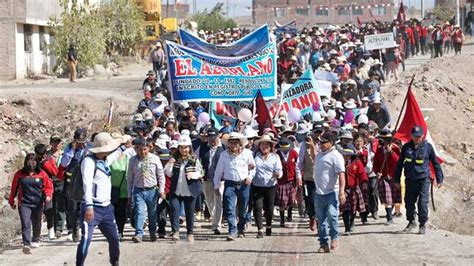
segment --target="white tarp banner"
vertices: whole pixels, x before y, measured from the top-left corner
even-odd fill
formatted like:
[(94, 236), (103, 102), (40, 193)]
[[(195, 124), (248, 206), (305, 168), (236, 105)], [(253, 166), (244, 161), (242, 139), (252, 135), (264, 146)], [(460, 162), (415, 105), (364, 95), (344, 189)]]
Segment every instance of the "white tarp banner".
[(396, 42), (395, 44), (393, 33), (389, 32), (391, 33), (386, 33), (371, 35), (366, 35), (364, 38), (364, 43), (366, 50), (373, 50), (396, 47), (395, 46)]

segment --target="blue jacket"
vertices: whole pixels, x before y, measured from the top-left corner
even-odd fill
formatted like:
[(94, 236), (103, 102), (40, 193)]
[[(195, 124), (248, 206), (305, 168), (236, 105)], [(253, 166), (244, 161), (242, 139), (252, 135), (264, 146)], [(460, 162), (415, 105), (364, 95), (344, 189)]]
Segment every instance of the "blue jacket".
[[(202, 193), (202, 182), (200, 179), (196, 180), (194, 179), (190, 179), (192, 180), (187, 180), (187, 185), (192, 197), (196, 198), (197, 197)], [(173, 194), (176, 192), (179, 177), (181, 164), (179, 162), (175, 162), (173, 166), (173, 170), (171, 179), (170, 188), (170, 193)], [(196, 164), (190, 161), (189, 160), (186, 166), (187, 167), (195, 167)]]
[(396, 169), (394, 179), (395, 183), (400, 183), (400, 179), (403, 168), (406, 179), (412, 179), (410, 180), (418, 179), (431, 178), (430, 162), (433, 164), (437, 183), (440, 184), (442, 183), (444, 178), (442, 170), (440, 165), (436, 157), (433, 146), (425, 140), (419, 145), (416, 149), (413, 140), (403, 145), (399, 158)]

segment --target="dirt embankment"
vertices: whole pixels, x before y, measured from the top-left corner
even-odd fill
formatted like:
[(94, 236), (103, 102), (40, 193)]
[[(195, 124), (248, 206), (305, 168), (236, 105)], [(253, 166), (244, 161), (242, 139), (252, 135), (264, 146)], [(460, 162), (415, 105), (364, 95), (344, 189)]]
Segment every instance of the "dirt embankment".
[(432, 137), (441, 156), (447, 161), (443, 166), (445, 177), (445, 188), (435, 193), (438, 212), (431, 212), (432, 222), (435, 226), (458, 233), (474, 235), (474, 203), (474, 179), (474, 167), (473, 163), (474, 155), (474, 74), (473, 69), (474, 55), (463, 55), (461, 56), (452, 56), (434, 59), (416, 68), (402, 74), (402, 79), (398, 82), (385, 87), (382, 93), (388, 104), (392, 114), (398, 117), (412, 75), (416, 74), (412, 89), (426, 119)]
[[(9, 208), (7, 201), (14, 172), (22, 167), (24, 155), (33, 151), (34, 144), (43, 143), (48, 144), (51, 134), (59, 134), (63, 139), (64, 144), (71, 140), (73, 131), (78, 127), (85, 127), (89, 129), (90, 134), (102, 128), (108, 111), (109, 100), (113, 100), (116, 105), (112, 126), (116, 129), (124, 126), (135, 106), (139, 95), (140, 90), (132, 90), (128, 83), (122, 81), (110, 82), (111, 86), (124, 83), (112, 89), (91, 89), (92, 81), (75, 84), (52, 84), (23, 88), (15, 86), (11, 88), (0, 88), (0, 134), (1, 138), (0, 145), (0, 168), (4, 170), (0, 172), (0, 194), (2, 198), (0, 206), (0, 249), (18, 233), (18, 226), (19, 222), (17, 213)], [(115, 92), (121, 90), (120, 94)]]

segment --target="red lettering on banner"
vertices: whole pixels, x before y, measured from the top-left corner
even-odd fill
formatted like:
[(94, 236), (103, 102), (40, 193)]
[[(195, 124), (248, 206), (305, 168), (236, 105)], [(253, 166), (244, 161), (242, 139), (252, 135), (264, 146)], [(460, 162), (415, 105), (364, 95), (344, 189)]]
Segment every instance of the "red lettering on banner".
[(212, 74), (210, 65), (205, 63), (204, 64), (203, 63), (200, 71), (200, 75), (205, 75), (203, 76), (210, 75)]
[(212, 75), (220, 75), (222, 74), (221, 69), (221, 67), (214, 67), (213, 70)]
[(216, 115), (222, 116), (224, 113), (224, 104), (220, 103), (221, 102), (216, 102), (215, 107), (216, 105)]
[(184, 59), (186, 60), (180, 59), (174, 59), (175, 69), (175, 76), (193, 76), (197, 74), (197, 72), (192, 66), (192, 59)]
[(260, 75), (261, 73), (261, 71), (257, 68), (252, 65), (248, 64), (247, 65), (247, 66), (249, 70), (250, 71), (249, 76), (253, 76)]
[(319, 102), (317, 93), (313, 91), (308, 94), (308, 95), (311, 105), (312, 105)]
[(291, 100), (291, 104), (293, 108), (298, 108), (296, 109), (302, 110), (301, 105), (300, 107), (300, 103), (297, 98), (295, 98)]
[(246, 71), (245, 73), (241, 66), (239, 66), (235, 69), (237, 69), (239, 73), (243, 76), (247, 76), (247, 75)]
[(306, 94), (301, 96), (300, 95), (299, 99), (301, 107), (300, 110), (304, 109), (310, 106), (311, 106), (310, 100), (309, 99), (308, 94)]

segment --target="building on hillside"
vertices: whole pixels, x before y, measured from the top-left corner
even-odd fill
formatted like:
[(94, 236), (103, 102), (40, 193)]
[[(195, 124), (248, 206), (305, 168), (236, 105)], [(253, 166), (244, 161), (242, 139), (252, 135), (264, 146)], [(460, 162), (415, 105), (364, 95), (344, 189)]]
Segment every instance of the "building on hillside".
[(51, 71), (55, 63), (54, 56), (47, 54), (47, 45), (52, 41), (53, 37), (49, 35), (48, 23), (50, 16), (58, 15), (62, 12), (58, 0), (4, 0), (0, 2), (0, 32), (2, 36), (0, 39), (0, 80), (9, 80), (21, 78), (41, 73), (47, 73)]
[(357, 23), (358, 16), (362, 22), (371, 21), (375, 19), (381, 21), (391, 21), (396, 15), (398, 6), (395, 6), (393, 0), (353, 0), (351, 1), (345, 0), (253, 0), (253, 12), (254, 21), (256, 25), (267, 23), (272, 26), (275, 19), (278, 23), (283, 24), (296, 19), (298, 27), (311, 26), (317, 24), (325, 25), (330, 24), (336, 24)]

